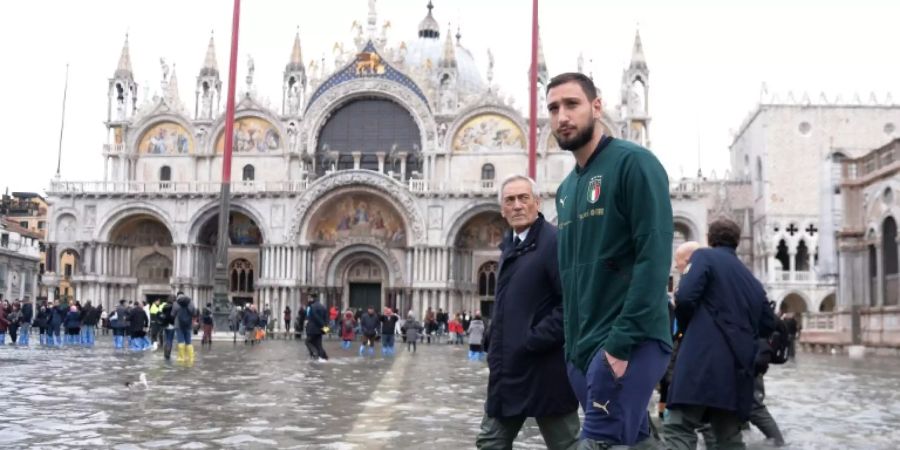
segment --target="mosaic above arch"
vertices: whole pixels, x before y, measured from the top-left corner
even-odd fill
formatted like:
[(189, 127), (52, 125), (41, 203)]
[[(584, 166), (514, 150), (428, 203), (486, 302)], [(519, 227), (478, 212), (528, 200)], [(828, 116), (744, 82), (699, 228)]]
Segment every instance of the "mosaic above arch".
[(521, 129), (514, 121), (503, 115), (492, 113), (484, 113), (476, 116), (468, 120), (454, 135), (452, 143), (452, 151), (457, 152), (477, 151), (483, 148), (489, 149), (510, 148), (525, 149), (525, 138)]
[[(234, 138), (233, 145), (234, 153), (264, 153), (280, 151), (283, 147), (283, 143), (282, 138), (278, 130), (273, 124), (266, 120), (258, 117), (243, 117), (236, 120), (234, 126)], [(216, 152), (220, 154), (224, 153), (224, 129), (219, 135), (216, 142)]]
[[(232, 211), (229, 218), (228, 231), (231, 244), (239, 246), (257, 246), (262, 244), (263, 240), (261, 231), (257, 224), (249, 217), (242, 213)], [(216, 246), (218, 237), (218, 213), (208, 219), (201, 230), (198, 238), (200, 243), (205, 245)]]
[(498, 212), (486, 212), (480, 214), (469, 220), (461, 230), (456, 241), (456, 245), (461, 248), (475, 249), (480, 248), (496, 249), (502, 241), (505, 234), (509, 228), (505, 219)]
[[(139, 142), (138, 147), (138, 152), (142, 154), (159, 155), (179, 155), (192, 154), (194, 151), (194, 144), (191, 134), (184, 127), (177, 123), (173, 122), (163, 122), (155, 125), (145, 132)], [(117, 145), (121, 140), (121, 136), (117, 134), (116, 139)]]
[(323, 245), (334, 245), (336, 241), (349, 237), (373, 237), (382, 241), (389, 247), (406, 247), (407, 238), (403, 220), (391, 204), (380, 197), (366, 193), (347, 193), (331, 200), (317, 211), (309, 230), (308, 240), (312, 243)]

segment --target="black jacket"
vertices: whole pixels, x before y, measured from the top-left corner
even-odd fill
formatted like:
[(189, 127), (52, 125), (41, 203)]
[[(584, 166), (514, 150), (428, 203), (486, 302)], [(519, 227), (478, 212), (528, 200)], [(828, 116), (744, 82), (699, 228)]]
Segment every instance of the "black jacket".
[(774, 317), (761, 284), (737, 257), (733, 249), (725, 247), (695, 250), (681, 280), (676, 295), (676, 314), (678, 322), (687, 324), (683, 339), (680, 345), (669, 393), (668, 407), (676, 409), (681, 406), (703, 406), (735, 412), (741, 420), (747, 420), (753, 401), (754, 380), (756, 373), (755, 364), (759, 338), (767, 338), (773, 331)]
[(85, 306), (82, 310), (83, 325), (88, 326), (96, 326), (100, 319), (100, 313), (99, 309), (93, 306)]
[(373, 336), (377, 334), (377, 331), (380, 320), (377, 314), (370, 314), (367, 312), (361, 316), (359, 323), (361, 332), (364, 336)]
[(129, 331), (134, 332), (139, 332), (144, 330), (147, 326), (149, 322), (145, 311), (141, 308), (137, 307), (133, 307), (130, 312), (128, 320), (129, 322)]
[(557, 229), (540, 215), (531, 227), (524, 242), (514, 246), (512, 232), (501, 243), (501, 254), (495, 300), (489, 329), (485, 340), (488, 350), (489, 377), (486, 412), (489, 417), (505, 417), (520, 416), (537, 417), (563, 415), (577, 410), (578, 403), (568, 381), (563, 349), (564, 340), (562, 294), (558, 268), (557, 249)]
[(307, 321), (306, 326), (306, 330), (307, 336), (314, 335), (322, 335), (323, 333), (322, 329), (326, 326), (328, 322), (327, 318), (328, 314), (324, 306), (320, 302), (316, 301), (309, 305), (309, 312), (306, 318)]
[(385, 315), (380, 317), (381, 325), (381, 335), (394, 335), (396, 331), (396, 325), (400, 318), (396, 315), (391, 315), (389, 316)]
[(25, 324), (31, 325), (33, 318), (33, 308), (31, 302), (26, 302), (22, 304), (21, 312), (20, 323)]

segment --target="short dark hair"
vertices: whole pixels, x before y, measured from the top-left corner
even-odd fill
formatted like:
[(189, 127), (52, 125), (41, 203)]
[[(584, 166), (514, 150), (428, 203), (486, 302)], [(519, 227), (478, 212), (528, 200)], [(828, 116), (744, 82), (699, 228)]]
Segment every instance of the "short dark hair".
[(710, 247), (718, 247), (722, 246), (736, 249), (739, 245), (741, 234), (741, 230), (737, 223), (727, 218), (719, 218), (712, 222), (709, 227), (708, 234), (708, 239)]
[(574, 82), (580, 85), (588, 100), (591, 101), (598, 97), (597, 90), (592, 79), (582, 73), (576, 72), (567, 72), (554, 76), (547, 85), (546, 93), (549, 93), (549, 90), (553, 88), (569, 82)]

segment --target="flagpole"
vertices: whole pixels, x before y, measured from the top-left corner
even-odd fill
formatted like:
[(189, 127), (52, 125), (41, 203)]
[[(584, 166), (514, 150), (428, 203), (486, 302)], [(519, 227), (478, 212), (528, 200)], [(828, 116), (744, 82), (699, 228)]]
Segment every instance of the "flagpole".
[(240, 14), (240, 0), (234, 0), (232, 33), (225, 121), (222, 176), (218, 222), (217, 246), (214, 291), (214, 312), (220, 320), (229, 312), (228, 297), (228, 278), (227, 274), (228, 252), (230, 237), (228, 230), (230, 211), (230, 190), (235, 101), (236, 71)]
[(68, 76), (69, 69), (69, 65), (67, 62), (66, 67), (66, 71), (64, 89), (64, 93), (62, 105), (62, 114), (60, 132), (58, 151), (58, 160), (56, 172), (56, 178), (60, 178), (61, 168), (61, 155), (63, 140), (64, 125), (67, 94)]
[(536, 179), (536, 151), (537, 129), (537, 97), (538, 45), (538, 0), (533, 0), (532, 25), (531, 59), (530, 78), (530, 102), (529, 125), (529, 149), (528, 174), (532, 179)]

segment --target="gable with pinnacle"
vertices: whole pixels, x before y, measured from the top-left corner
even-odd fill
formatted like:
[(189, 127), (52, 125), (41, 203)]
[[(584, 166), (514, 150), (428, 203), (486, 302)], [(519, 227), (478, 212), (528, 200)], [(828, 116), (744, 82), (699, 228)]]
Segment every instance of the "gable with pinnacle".
[(409, 91), (421, 100), (430, 112), (427, 98), (417, 84), (409, 77), (389, 64), (378, 52), (373, 42), (369, 41), (363, 49), (357, 54), (355, 58), (333, 74), (320, 85), (309, 98), (306, 117), (317, 100), (327, 92), (343, 84), (359, 80), (379, 80), (398, 85)]

